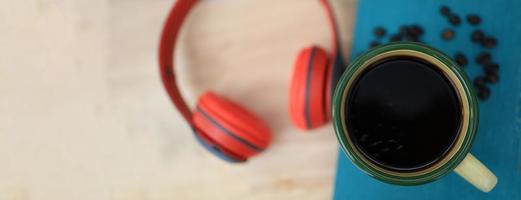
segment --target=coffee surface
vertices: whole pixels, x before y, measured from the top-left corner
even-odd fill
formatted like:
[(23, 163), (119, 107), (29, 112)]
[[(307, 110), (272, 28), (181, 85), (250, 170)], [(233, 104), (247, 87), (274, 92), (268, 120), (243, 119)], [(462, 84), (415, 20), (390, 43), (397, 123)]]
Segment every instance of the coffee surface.
[(432, 64), (417, 58), (409, 57), (393, 57), (376, 63), (366, 69), (354, 83), (346, 103), (346, 121), (348, 128), (348, 133), (356, 146), (370, 161), (380, 166), (391, 170), (404, 171), (418, 170), (429, 166), (442, 158), (452, 146), (459, 133), (462, 113), (461, 106), (458, 96), (450, 81)]

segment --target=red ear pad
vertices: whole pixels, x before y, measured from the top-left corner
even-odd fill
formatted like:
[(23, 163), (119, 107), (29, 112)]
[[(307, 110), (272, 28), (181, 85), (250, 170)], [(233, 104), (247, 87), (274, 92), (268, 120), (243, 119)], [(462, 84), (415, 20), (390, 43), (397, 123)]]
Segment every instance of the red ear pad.
[(217, 145), (233, 154), (243, 158), (247, 158), (257, 154), (266, 148), (269, 144), (271, 140), (271, 134), (269, 129), (264, 122), (242, 107), (234, 103), (211, 92), (205, 92), (199, 99), (196, 110), (194, 111), (193, 120), (197, 130), (205, 135), (209, 140), (213, 141)]
[(327, 122), (327, 100), (326, 96), (328, 92), (330, 70), (328, 56), (325, 50), (314, 46), (301, 50), (296, 59), (294, 66), (293, 76), (291, 81), (289, 103), (291, 121), (299, 128), (304, 129), (310, 129), (315, 128)]

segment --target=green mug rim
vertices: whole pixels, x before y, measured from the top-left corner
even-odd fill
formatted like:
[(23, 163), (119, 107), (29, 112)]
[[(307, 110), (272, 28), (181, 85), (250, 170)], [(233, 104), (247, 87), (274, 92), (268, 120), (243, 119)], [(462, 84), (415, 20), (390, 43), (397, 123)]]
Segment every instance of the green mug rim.
[[(414, 42), (396, 42), (376, 47), (368, 51), (354, 59), (342, 75), (335, 89), (333, 97), (332, 112), (333, 124), (338, 141), (343, 151), (353, 162), (356, 166), (369, 175), (384, 182), (400, 185), (416, 185), (428, 183), (438, 179), (452, 171), (466, 156), (469, 152), (476, 134), (479, 121), (478, 101), (472, 86), (471, 82), (464, 71), (448, 56), (440, 51), (423, 44)], [(357, 147), (352, 147), (347, 140), (347, 133), (344, 132), (343, 126), (344, 116), (341, 115), (341, 109), (344, 102), (343, 98), (348, 82), (359, 68), (368, 60), (377, 55), (394, 50), (410, 50), (423, 53), (433, 57), (447, 66), (454, 74), (461, 83), (469, 105), (469, 121), (467, 131), (460, 148), (452, 158), (438, 168), (424, 174), (413, 176), (399, 176), (387, 173), (373, 167), (361, 159), (361, 155), (356, 154), (352, 149)]]

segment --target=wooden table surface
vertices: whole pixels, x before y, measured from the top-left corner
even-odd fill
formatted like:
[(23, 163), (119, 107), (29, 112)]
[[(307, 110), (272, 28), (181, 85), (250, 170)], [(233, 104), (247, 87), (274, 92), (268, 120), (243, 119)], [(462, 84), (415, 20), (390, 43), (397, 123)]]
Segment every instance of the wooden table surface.
[[(197, 199), (330, 199), (332, 195), (338, 146), (331, 125), (306, 133), (298, 130), (290, 124), (288, 112), (288, 89), (294, 58), (299, 49), (313, 43), (328, 48), (330, 44), (330, 35), (324, 11), (316, 0), (258, 0), (240, 1), (234, 0), (204, 1), (193, 11), (183, 30), (177, 56), (178, 72), (183, 93), (192, 104), (201, 92), (211, 89), (246, 106), (268, 122), (274, 134), (272, 145), (262, 154), (243, 164), (228, 164), (212, 156), (196, 142), (190, 130), (170, 102), (160, 82), (156, 57), (159, 33), (166, 15), (174, 1), (163, 0), (78, 0), (74, 1), (54, 0), (3, 0), (0, 7), (0, 200), (29, 199), (77, 200), (86, 199), (99, 200)], [(344, 54), (349, 55), (355, 0), (338, 0), (333, 3), (340, 25)]]

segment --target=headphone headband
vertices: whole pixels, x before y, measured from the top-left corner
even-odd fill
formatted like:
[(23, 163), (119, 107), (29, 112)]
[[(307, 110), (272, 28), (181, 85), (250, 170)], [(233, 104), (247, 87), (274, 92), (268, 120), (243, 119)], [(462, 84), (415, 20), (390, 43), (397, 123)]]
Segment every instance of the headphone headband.
[[(163, 84), (170, 98), (176, 107), (181, 113), (185, 120), (193, 127), (192, 117), (192, 113), (186, 103), (183, 99), (176, 82), (174, 60), (175, 48), (179, 33), (183, 23), (188, 14), (198, 1), (199, 0), (178, 0), (174, 5), (170, 12), (164, 25), (161, 37), (159, 51), (159, 59), (160, 71)], [(337, 27), (333, 12), (328, 0), (320, 0), (326, 11), (330, 26), (332, 30), (332, 51), (331, 53), (333, 58), (331, 64), (333, 68), (338, 64), (336, 60), (341, 59), (337, 31)]]

